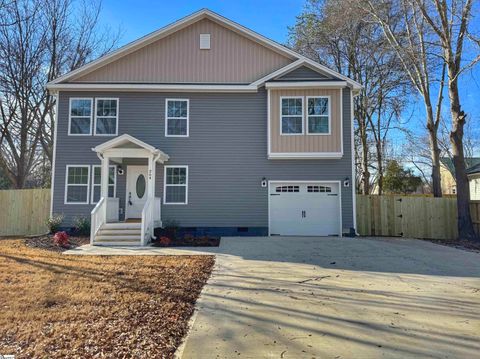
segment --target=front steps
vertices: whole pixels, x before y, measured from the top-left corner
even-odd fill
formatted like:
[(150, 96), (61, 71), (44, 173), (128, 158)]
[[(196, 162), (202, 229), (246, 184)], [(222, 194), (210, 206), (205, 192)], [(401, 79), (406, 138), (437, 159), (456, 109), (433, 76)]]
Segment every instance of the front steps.
[(94, 239), (93, 245), (106, 246), (141, 246), (141, 223), (137, 223), (109, 223), (103, 224)]

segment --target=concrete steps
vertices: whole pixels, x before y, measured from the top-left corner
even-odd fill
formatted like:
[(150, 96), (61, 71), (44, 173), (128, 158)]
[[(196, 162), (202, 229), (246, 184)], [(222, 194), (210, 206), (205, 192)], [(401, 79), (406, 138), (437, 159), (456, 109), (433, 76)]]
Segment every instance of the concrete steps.
[(103, 225), (97, 233), (93, 243), (94, 245), (111, 246), (137, 246), (141, 245), (141, 223), (108, 223)]

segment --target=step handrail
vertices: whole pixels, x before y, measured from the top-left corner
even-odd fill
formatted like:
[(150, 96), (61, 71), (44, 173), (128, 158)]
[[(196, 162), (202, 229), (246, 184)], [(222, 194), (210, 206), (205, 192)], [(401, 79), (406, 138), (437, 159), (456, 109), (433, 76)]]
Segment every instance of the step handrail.
[(91, 212), (91, 227), (90, 240), (90, 244), (93, 244), (96, 236), (98, 232), (101, 227), (106, 221), (106, 210), (103, 208), (106, 203), (105, 197), (101, 197), (100, 199), (94, 208)]
[(143, 246), (145, 245), (147, 240), (147, 236), (149, 237), (148, 239), (149, 241), (152, 235), (152, 228), (153, 208), (153, 204), (154, 202), (152, 198), (148, 198), (142, 210), (141, 235), (141, 245)]

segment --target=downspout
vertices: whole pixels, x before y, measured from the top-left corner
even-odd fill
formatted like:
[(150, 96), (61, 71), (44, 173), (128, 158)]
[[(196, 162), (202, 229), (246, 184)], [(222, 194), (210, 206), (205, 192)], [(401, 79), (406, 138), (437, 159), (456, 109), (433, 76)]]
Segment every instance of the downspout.
[[(159, 153), (154, 157), (153, 164), (155, 167), (157, 162), (160, 158), (161, 156), (161, 153)], [(154, 227), (151, 236), (155, 241), (157, 238), (154, 233)], [(155, 177), (157, 176), (157, 172), (155, 170)], [(156, 179), (157, 178), (153, 178), (154, 182), (155, 184)], [(154, 194), (154, 202), (155, 200), (155, 192)], [(155, 201), (154, 204), (155, 206)], [(160, 213), (161, 215), (161, 210)], [(161, 221), (161, 218), (160, 219)]]

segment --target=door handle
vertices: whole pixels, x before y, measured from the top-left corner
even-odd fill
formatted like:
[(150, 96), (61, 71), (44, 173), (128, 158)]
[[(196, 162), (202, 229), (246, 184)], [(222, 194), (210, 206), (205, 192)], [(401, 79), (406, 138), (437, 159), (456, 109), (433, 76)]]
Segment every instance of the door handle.
[(128, 204), (131, 206), (133, 205), (131, 198), (132, 196), (131, 192), (129, 192)]
[(306, 211), (304, 210), (302, 210), (301, 213), (302, 218), (305, 218), (306, 216)]

